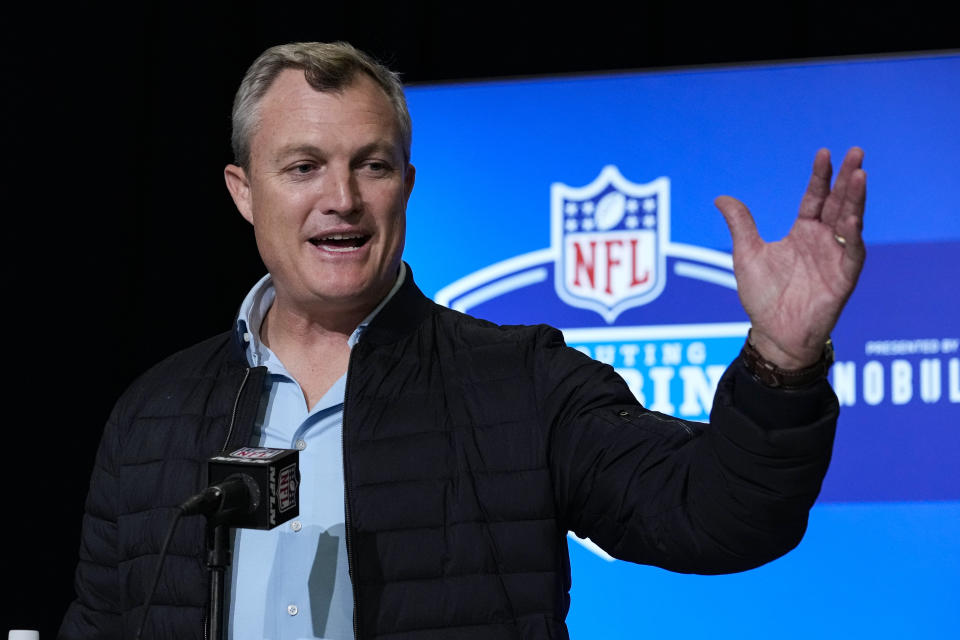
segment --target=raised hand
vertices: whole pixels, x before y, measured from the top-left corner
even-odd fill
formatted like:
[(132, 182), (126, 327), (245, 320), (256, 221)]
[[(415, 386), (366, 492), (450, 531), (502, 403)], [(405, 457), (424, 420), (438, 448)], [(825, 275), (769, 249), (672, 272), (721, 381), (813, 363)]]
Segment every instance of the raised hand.
[(788, 235), (780, 241), (767, 243), (759, 236), (752, 215), (743, 203), (729, 196), (719, 196), (714, 203), (724, 216), (732, 235), (734, 268), (740, 299), (752, 323), (751, 342), (764, 358), (785, 369), (800, 369), (816, 361), (858, 279), (865, 257), (862, 229), (866, 192), (866, 175), (862, 168), (863, 150), (855, 147), (848, 151), (832, 187), (830, 183), (832, 172), (829, 150), (823, 149), (817, 152), (810, 181), (800, 204), (799, 214)]

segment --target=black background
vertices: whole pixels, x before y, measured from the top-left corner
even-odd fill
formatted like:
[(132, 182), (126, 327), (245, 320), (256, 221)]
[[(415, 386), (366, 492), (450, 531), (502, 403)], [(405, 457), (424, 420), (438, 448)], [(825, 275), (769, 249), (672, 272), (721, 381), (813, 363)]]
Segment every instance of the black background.
[(867, 2), (859, 6), (818, 1), (758, 5), (635, 3), (628, 8), (587, 2), (566, 10), (554, 3), (538, 8), (518, 1), (455, 7), (446, 2), (372, 3), (207, 3), (189, 7), (163, 3), (41, 5), (2, 11), (3, 226), (3, 328), (6, 470), (5, 532), (3, 619), (0, 629), (35, 628), (51, 639), (70, 599), (82, 508), (96, 443), (113, 401), (139, 372), (170, 353), (227, 328), (244, 294), (263, 272), (249, 227), (236, 212), (223, 185), (222, 167), (230, 161), (229, 114), (233, 94), (247, 66), (267, 46), (295, 40), (348, 40), (401, 72), (408, 83), (946, 49), (960, 45), (954, 22), (922, 3), (883, 8)]

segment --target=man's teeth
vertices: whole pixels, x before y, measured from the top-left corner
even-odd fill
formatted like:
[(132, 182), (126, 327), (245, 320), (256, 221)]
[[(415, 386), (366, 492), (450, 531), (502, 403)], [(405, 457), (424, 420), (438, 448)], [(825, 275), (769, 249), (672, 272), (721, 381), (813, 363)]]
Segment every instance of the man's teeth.
[(340, 234), (332, 234), (311, 239), (311, 243), (326, 250), (333, 251), (350, 251), (358, 249), (366, 243), (368, 236), (361, 233), (356, 234), (350, 233), (342, 233)]

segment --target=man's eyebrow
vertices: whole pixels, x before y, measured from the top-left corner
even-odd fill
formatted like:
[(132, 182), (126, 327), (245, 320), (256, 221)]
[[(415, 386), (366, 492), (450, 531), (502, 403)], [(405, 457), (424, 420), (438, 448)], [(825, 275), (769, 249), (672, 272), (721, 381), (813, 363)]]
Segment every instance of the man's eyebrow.
[(380, 151), (392, 154), (400, 154), (400, 147), (394, 141), (382, 140), (377, 140), (362, 146), (355, 152), (354, 156), (361, 157), (367, 155), (373, 152)]
[[(304, 155), (315, 157), (323, 157), (327, 154), (320, 148), (311, 144), (289, 144), (278, 149), (274, 157), (276, 161), (281, 161), (291, 156)], [(400, 147), (396, 142), (385, 140), (376, 140), (358, 148), (353, 155), (360, 158), (373, 152), (381, 151), (391, 154), (401, 154)]]
[(283, 146), (276, 152), (275, 157), (277, 160), (281, 160), (287, 157), (295, 155), (301, 155), (322, 156), (323, 152), (316, 146), (308, 144), (290, 144), (292, 145)]

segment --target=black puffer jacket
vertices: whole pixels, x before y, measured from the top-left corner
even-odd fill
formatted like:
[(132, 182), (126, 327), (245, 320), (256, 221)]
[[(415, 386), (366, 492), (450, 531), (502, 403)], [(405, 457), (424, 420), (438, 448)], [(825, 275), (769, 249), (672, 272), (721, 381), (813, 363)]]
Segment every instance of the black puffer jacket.
[[(721, 573), (753, 568), (788, 551), (799, 542), (829, 460), (837, 411), (836, 400), (826, 383), (804, 392), (779, 392), (759, 387), (735, 361), (720, 383), (709, 426), (685, 422), (642, 409), (612, 369), (564, 346), (560, 333), (548, 327), (500, 327), (437, 306), (420, 294), (411, 277), (375, 320), (351, 354), (344, 413), (348, 535), (360, 638), (427, 640), (439, 638), (565, 638), (570, 581), (565, 533), (568, 529), (593, 540), (616, 557), (684, 572)], [(205, 459), (216, 451), (249, 444), (265, 371), (247, 366), (237, 338), (231, 331), (171, 357), (142, 376), (120, 399), (105, 430), (91, 483), (76, 579), (77, 596), (61, 627), (62, 638), (129, 638), (134, 634), (173, 507), (205, 486)], [(202, 518), (186, 518), (176, 534), (145, 630), (145, 638), (202, 638), (207, 594)]]

